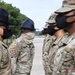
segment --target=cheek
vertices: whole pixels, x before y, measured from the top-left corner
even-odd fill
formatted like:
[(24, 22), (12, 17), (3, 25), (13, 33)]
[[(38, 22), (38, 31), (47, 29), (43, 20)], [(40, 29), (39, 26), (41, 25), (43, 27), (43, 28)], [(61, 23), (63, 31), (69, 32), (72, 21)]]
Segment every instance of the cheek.
[(70, 17), (65, 21), (70, 22), (71, 22), (75, 21), (75, 17), (73, 16), (71, 17)]
[(0, 28), (0, 34), (3, 35), (3, 31), (4, 32), (2, 28)]
[(69, 26), (65, 28), (64, 29), (68, 31), (70, 28), (71, 30), (72, 25)]

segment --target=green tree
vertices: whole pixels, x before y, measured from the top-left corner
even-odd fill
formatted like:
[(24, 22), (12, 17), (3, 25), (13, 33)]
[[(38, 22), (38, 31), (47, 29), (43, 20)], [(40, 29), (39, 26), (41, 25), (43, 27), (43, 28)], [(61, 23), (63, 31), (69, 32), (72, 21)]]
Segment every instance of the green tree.
[[(10, 27), (13, 29), (15, 35), (18, 33), (20, 28), (19, 28), (22, 22), (26, 17), (24, 14), (21, 14), (19, 8), (13, 7), (12, 4), (8, 4), (1, 0), (0, 1), (0, 7), (1, 7), (7, 10), (9, 14), (9, 21), (13, 26)], [(15, 27), (16, 29), (14, 29)], [(17, 27), (18, 28), (16, 28), (16, 27)]]

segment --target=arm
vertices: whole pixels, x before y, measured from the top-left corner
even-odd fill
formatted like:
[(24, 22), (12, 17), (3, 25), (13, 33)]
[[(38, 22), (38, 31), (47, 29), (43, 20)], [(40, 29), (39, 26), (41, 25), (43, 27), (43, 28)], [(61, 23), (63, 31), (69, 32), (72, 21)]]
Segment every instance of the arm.
[(74, 56), (75, 50), (74, 51), (75, 48), (73, 47), (67, 46), (67, 47), (59, 49), (59, 51), (57, 53), (55, 59), (57, 60), (54, 60), (54, 66), (53, 75), (74, 75), (71, 73), (75, 72), (75, 68), (74, 64), (75, 64), (74, 58), (75, 54)]
[(28, 60), (26, 61), (27, 63), (27, 65), (26, 72), (27, 70), (26, 75), (28, 75), (30, 73), (32, 68), (34, 55), (34, 51), (35, 49), (33, 44), (31, 44), (28, 48), (29, 53), (28, 51), (27, 53), (28, 57), (27, 55)]
[(25, 43), (23, 43), (22, 46), (19, 57), (18, 56), (18, 61), (16, 74), (23, 74), (28, 75), (30, 73), (32, 66), (34, 54), (34, 47), (31, 47), (28, 43), (28, 45)]
[(45, 54), (49, 53), (50, 47), (54, 40), (55, 40), (54, 37), (54, 36), (47, 35), (44, 40), (43, 44), (42, 53), (44, 57), (45, 55), (43, 54), (47, 53)]
[(50, 72), (49, 63), (49, 52), (52, 44), (55, 39), (54, 40), (54, 36), (47, 35), (45, 39), (45, 40), (42, 51), (43, 64), (44, 66), (45, 72), (49, 73)]
[(33, 43), (31, 46), (30, 54), (31, 60), (32, 65), (31, 63), (31, 65), (32, 67), (34, 56), (35, 53), (34, 52), (35, 48)]
[(0, 63), (1, 65), (2, 55), (2, 47), (0, 47)]
[(10, 61), (11, 59), (11, 64), (12, 74), (14, 74), (16, 69), (16, 63), (19, 51), (18, 53), (18, 51), (17, 44), (15, 40), (9, 47), (8, 49), (9, 53)]

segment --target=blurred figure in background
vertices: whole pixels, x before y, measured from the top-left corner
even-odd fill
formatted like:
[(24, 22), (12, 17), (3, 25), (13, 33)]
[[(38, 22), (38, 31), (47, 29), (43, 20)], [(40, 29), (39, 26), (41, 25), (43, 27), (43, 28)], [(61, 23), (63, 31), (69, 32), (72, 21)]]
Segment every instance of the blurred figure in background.
[(9, 21), (8, 15), (9, 15), (7, 11), (5, 9), (1, 8), (0, 9), (0, 75), (11, 75), (11, 68), (9, 56), (8, 50), (8, 46), (7, 45), (3, 43), (3, 40), (8, 38), (11, 37), (12, 33), (10, 29), (9, 28), (9, 24), (8, 19)]
[(49, 57), (48, 59), (49, 53), (49, 49), (51, 45), (55, 38), (55, 37), (50, 35), (49, 32), (48, 26), (49, 26), (48, 22), (46, 22), (45, 26), (42, 31), (42, 33), (45, 37), (43, 44), (42, 53), (43, 64), (45, 73), (45, 75), (49, 75), (48, 69), (49, 67), (49, 61), (48, 63)]
[[(56, 19), (57, 14), (54, 13), (51, 17), (50, 22), (49, 28), (50, 32), (50, 35), (54, 36), (53, 35), (57, 38), (53, 41), (53, 42), (49, 50), (49, 75), (52, 75), (54, 66), (54, 59), (57, 52), (60, 47), (65, 46), (64, 42), (66, 41), (69, 35), (69, 34), (62, 29), (59, 29), (56, 24), (55, 17)], [(51, 24), (51, 20), (54, 20), (53, 24), (52, 22)]]
[[(58, 14), (53, 13), (50, 17), (47, 23), (49, 24), (47, 31), (48, 29), (48, 34), (51, 36), (50, 40), (52, 37), (52, 39), (55, 37), (55, 39), (53, 41), (51, 40), (49, 41), (52, 41), (52, 42), (48, 42), (48, 40), (45, 44), (43, 50), (44, 50), (44, 54), (43, 57), (44, 59), (44, 63), (46, 64), (46, 68), (45, 68), (47, 72), (47, 74), (45, 75), (52, 75), (54, 64), (54, 59), (55, 55), (59, 48), (63, 46), (66, 39), (68, 38), (69, 34), (68, 33), (64, 33), (66, 32), (62, 29), (59, 29), (56, 25), (55, 19), (57, 15)], [(52, 36), (54, 36), (53, 38)]]
[(21, 27), (21, 33), (20, 37), (13, 41), (13, 42), (9, 47), (9, 52), (11, 61), (12, 73), (14, 75), (30, 75), (32, 67), (34, 55), (34, 46), (33, 41), (35, 34), (34, 35), (35, 30), (34, 23), (31, 19), (28, 18), (24, 20)]

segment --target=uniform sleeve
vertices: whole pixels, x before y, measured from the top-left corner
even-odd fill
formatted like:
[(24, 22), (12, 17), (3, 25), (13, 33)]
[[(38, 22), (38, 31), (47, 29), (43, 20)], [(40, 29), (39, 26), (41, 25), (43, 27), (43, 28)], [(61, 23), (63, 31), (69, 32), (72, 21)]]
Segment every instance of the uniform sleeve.
[(19, 64), (17, 64), (17, 68), (18, 68), (16, 72), (16, 74), (21, 74), (28, 75), (30, 73), (32, 66), (34, 54), (34, 46), (30, 47), (32, 46), (28, 45), (24, 44), (24, 46), (23, 44), (20, 52), (20, 57), (19, 55), (18, 60)]
[(35, 52), (35, 47), (32, 43), (30, 52), (31, 62), (32, 63), (31, 66), (32, 66), (35, 53), (34, 50)]
[(54, 40), (54, 36), (47, 36), (44, 41), (44, 43), (42, 51), (42, 55), (44, 68), (46, 74), (49, 73), (50, 70), (49, 65), (49, 53), (50, 47)]
[(53, 75), (75, 75), (75, 46), (70, 46), (72, 47), (68, 46), (65, 48), (63, 48), (63, 51), (61, 48), (61, 52), (57, 54), (57, 58), (56, 56), (57, 60), (55, 62), (54, 68)]
[(0, 45), (0, 63), (1, 65), (2, 55), (2, 47)]
[(10, 61), (11, 59), (11, 64), (12, 74), (15, 72), (16, 68), (16, 63), (19, 52), (19, 47), (16, 41), (14, 41), (9, 47), (8, 49), (9, 53)]
[(45, 53), (49, 53), (48, 50), (49, 52), (49, 48), (53, 41), (54, 41), (53, 36), (48, 36), (50, 35), (46, 36), (46, 39), (45, 37), (43, 44), (42, 52), (43, 56)]

